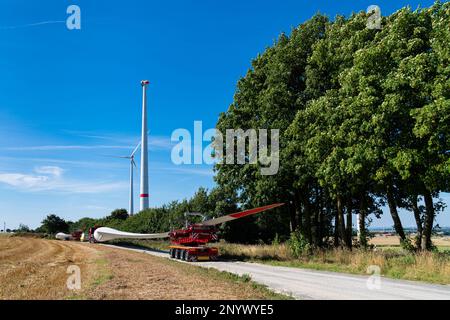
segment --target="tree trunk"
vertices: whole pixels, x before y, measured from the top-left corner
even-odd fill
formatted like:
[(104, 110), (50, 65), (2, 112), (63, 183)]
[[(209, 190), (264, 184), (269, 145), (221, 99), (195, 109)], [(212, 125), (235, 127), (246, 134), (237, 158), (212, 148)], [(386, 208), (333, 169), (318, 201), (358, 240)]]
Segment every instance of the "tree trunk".
[(294, 232), (297, 228), (296, 211), (295, 199), (289, 207), (290, 221), (290, 232)]
[(322, 194), (319, 190), (319, 188), (317, 188), (317, 196), (316, 200), (317, 204), (317, 219), (316, 238), (316, 242), (318, 247), (322, 247), (323, 243), (323, 219)]
[(424, 196), (426, 212), (425, 217), (423, 231), (422, 241), (421, 245), (423, 250), (431, 250), (432, 246), (432, 243), (431, 238), (434, 220), (434, 215), (435, 215), (432, 196), (430, 192), (427, 189), (424, 193)]
[(347, 217), (346, 224), (346, 241), (347, 247), (351, 249), (352, 247), (352, 235), (353, 231), (352, 226), (352, 208), (351, 199), (350, 202), (348, 206), (347, 207), (347, 214), (346, 219)]
[(417, 233), (415, 247), (419, 250), (421, 249), (422, 245), (421, 246), (422, 240), (423, 228), (420, 211), (418, 207), (418, 196), (414, 194), (412, 201), (412, 207), (417, 227)]
[(296, 191), (296, 195), (295, 199), (296, 203), (297, 224), (297, 227), (300, 232), (303, 233), (302, 210), (301, 203), (300, 192), (298, 191)]
[(341, 245), (345, 244), (345, 238), (346, 240), (345, 231), (345, 225), (343, 209), (341, 196), (339, 194), (337, 197), (337, 207), (338, 227), (338, 235), (340, 239), (340, 243)]
[(398, 214), (397, 208), (392, 189), (393, 189), (391, 185), (388, 185), (386, 189), (388, 204), (392, 218), (394, 223), (394, 227), (396, 231), (402, 242), (406, 240), (406, 238), (402, 224), (400, 218)]
[(339, 245), (339, 215), (337, 210), (336, 209), (334, 220), (335, 220), (334, 227), (334, 247), (338, 247)]
[(368, 244), (367, 240), (367, 236), (365, 222), (366, 211), (364, 194), (362, 194), (360, 201), (360, 208), (358, 218), (358, 230), (359, 228), (358, 238), (360, 245), (362, 248), (366, 248)]
[(310, 202), (308, 197), (305, 197), (304, 200), (304, 235), (309, 244), (312, 244), (312, 240), (311, 223), (311, 207)]

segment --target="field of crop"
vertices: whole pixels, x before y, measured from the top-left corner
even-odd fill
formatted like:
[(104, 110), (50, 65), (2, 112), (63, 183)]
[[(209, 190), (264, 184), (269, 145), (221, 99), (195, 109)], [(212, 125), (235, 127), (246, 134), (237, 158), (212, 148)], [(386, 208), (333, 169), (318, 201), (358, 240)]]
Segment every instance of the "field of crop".
[[(0, 299), (193, 299), (277, 299), (286, 297), (271, 292), (264, 287), (256, 284), (246, 277), (239, 277), (214, 270), (199, 268), (194, 266), (135, 252), (84, 243), (31, 238), (0, 236)], [(81, 272), (81, 290), (68, 290), (66, 283), (68, 278), (67, 267), (77, 265)]]
[[(387, 246), (390, 247), (400, 246), (400, 241), (398, 236), (376, 236), (370, 239), (370, 244), (372, 244), (376, 246), (385, 247)], [(434, 245), (439, 249), (443, 250), (448, 249), (450, 250), (450, 236), (443, 236), (441, 237), (434, 237), (432, 240)], [(414, 241), (413, 238), (412, 241)]]

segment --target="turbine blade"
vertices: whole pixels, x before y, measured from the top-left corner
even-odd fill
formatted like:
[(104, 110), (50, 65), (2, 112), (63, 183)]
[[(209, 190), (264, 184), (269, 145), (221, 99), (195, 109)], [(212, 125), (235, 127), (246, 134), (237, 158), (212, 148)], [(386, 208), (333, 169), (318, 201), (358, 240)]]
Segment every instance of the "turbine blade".
[(251, 215), (268, 210), (284, 205), (284, 203), (274, 203), (276, 204), (267, 205), (265, 206), (239, 212), (223, 216), (202, 222), (199, 224), (204, 225), (216, 225), (221, 224), (225, 222)]
[(104, 157), (117, 158), (121, 158), (130, 159), (130, 157), (128, 156), (123, 156), (107, 155), (100, 155)]
[(134, 155), (137, 151), (141, 145), (141, 142), (139, 142), (137, 146), (136, 146), (134, 150), (131, 154), (130, 157), (133, 157)]

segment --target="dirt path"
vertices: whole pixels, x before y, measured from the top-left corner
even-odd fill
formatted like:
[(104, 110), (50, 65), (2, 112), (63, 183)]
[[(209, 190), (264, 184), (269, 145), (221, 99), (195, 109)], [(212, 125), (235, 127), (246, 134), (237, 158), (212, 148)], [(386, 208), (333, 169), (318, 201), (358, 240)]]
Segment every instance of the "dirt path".
[[(84, 243), (16, 237), (0, 237), (0, 299), (262, 299), (274, 297), (269, 291), (255, 286), (247, 281), (242, 281), (214, 270), (207, 270), (148, 255)], [(69, 290), (66, 285), (68, 277), (67, 268), (72, 265), (79, 266), (81, 273), (81, 290)]]

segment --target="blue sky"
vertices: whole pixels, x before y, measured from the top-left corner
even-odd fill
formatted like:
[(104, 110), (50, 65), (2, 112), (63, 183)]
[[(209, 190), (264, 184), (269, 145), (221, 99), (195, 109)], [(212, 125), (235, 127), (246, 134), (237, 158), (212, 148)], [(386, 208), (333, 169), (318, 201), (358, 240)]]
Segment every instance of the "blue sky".
[[(128, 206), (128, 164), (126, 160), (109, 157), (127, 155), (139, 140), (140, 128), (141, 79), (149, 79), (150, 175), (150, 205), (154, 206), (191, 196), (199, 186), (213, 187), (212, 168), (206, 165), (175, 166), (170, 159), (170, 135), (177, 127), (192, 130), (194, 120), (202, 120), (204, 129), (213, 128), (219, 113), (226, 110), (232, 100), (237, 80), (246, 73), (252, 58), (272, 44), (282, 31), (287, 32), (317, 12), (332, 16), (364, 10), (371, 4), (380, 5), (383, 14), (389, 14), (405, 5), (429, 6), (433, 1), (309, 1), (305, 0), (285, 1), (217, 1), (205, 0), (163, 1), (131, 0), (123, 2), (75, 0), (69, 1), (37, 1), (3, 0), (0, 5), (0, 222), (6, 221), (8, 227), (13, 228), (22, 222), (34, 228), (50, 212), (71, 220), (85, 216), (102, 217), (115, 208)], [(68, 16), (66, 9), (73, 3), (81, 8), (81, 30), (67, 30), (65, 22)], [(374, 226), (393, 225), (387, 214), (383, 219), (374, 222)], [(442, 225), (450, 225), (448, 210), (437, 220)], [(414, 225), (411, 215), (405, 214), (404, 225)]]

